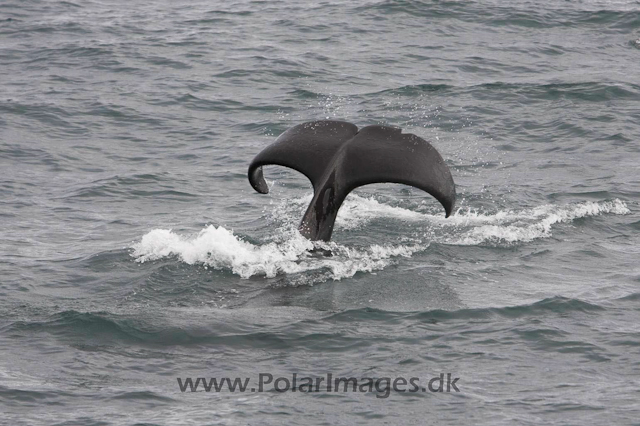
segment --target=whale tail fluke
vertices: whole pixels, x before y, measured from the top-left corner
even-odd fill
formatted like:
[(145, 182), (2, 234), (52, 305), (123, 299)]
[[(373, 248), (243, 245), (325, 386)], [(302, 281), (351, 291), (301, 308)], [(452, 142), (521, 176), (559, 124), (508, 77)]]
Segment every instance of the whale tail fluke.
[(271, 145), (266, 148), (255, 157), (249, 166), (248, 175), (252, 188), (261, 193), (268, 193), (269, 189), (263, 177), (262, 166), (272, 164), (292, 168), (304, 174), (313, 183), (314, 195), (300, 225), (300, 232), (309, 239), (329, 241), (338, 210), (349, 192), (360, 186), (375, 183), (400, 183), (420, 188), (433, 196), (443, 205), (447, 218), (452, 213), (456, 199), (455, 185), (449, 169), (436, 149), (423, 139), (413, 134), (403, 134), (399, 128), (384, 126), (369, 126), (359, 129), (350, 122), (323, 120), (300, 124), (287, 130)]

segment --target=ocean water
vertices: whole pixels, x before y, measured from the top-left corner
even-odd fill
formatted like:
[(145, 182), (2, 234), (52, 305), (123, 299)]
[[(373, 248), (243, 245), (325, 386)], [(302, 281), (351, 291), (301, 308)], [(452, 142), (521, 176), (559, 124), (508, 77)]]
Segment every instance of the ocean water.
[[(512, 425), (639, 424), (640, 402), (640, 2), (627, 0), (511, 1), (227, 1), (1, 0), (0, 5), (0, 333), (0, 423), (10, 425), (94, 425), (467, 424)], [(423, 191), (401, 185), (379, 184), (356, 189), (340, 210), (329, 257), (309, 254), (314, 245), (295, 231), (311, 196), (311, 185), (301, 174), (279, 167), (265, 168), (270, 195), (255, 194), (245, 175), (250, 160), (289, 126), (324, 118), (397, 126), (431, 141), (450, 166), (459, 193), (455, 214), (445, 220), (442, 207)], [(376, 387), (353, 392), (328, 388), (329, 376), (372, 380)], [(211, 379), (250, 380), (246, 391), (204, 388)], [(291, 384), (294, 376), (326, 380), (316, 389)], [(443, 374), (443, 392), (432, 392), (427, 383)], [(417, 390), (391, 384), (418, 378)]]

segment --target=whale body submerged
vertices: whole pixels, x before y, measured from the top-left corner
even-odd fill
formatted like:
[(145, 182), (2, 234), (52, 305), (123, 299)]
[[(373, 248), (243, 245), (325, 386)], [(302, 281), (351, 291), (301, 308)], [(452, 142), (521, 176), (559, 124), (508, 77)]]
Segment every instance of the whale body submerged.
[(345, 121), (322, 120), (299, 124), (287, 130), (253, 159), (248, 170), (248, 177), (252, 186), (257, 192), (265, 194), (270, 191), (263, 177), (262, 165), (280, 165), (299, 171), (311, 181), (314, 191), (314, 196), (302, 219), (299, 229), (302, 235), (311, 240), (330, 240), (338, 210), (346, 197), (354, 188), (373, 183), (398, 183), (413, 186), (425, 191), (437, 199), (445, 209), (446, 217), (450, 216), (455, 204), (456, 195), (455, 186), (450, 170), (437, 150), (425, 140), (413, 134), (403, 134), (400, 128), (378, 125), (366, 126), (359, 130), (356, 125)]

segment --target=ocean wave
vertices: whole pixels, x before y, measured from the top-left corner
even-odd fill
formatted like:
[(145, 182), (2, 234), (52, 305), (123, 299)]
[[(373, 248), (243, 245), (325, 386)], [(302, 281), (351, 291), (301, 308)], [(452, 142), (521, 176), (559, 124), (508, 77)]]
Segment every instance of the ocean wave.
[[(576, 219), (605, 214), (625, 215), (631, 212), (625, 203), (619, 199), (598, 202), (590, 201), (562, 206), (549, 204), (521, 210), (506, 209), (491, 213), (480, 212), (471, 208), (459, 208), (455, 214), (446, 219), (443, 215), (425, 213), (382, 203), (373, 198), (351, 194), (345, 201), (340, 210), (336, 222), (336, 230), (351, 230), (358, 229), (375, 219), (389, 219), (407, 222), (421, 222), (427, 226), (426, 231), (444, 231), (439, 234), (430, 233), (433, 242), (461, 245), (478, 245), (488, 242), (506, 243), (529, 242), (535, 239), (550, 237), (552, 226), (556, 224), (570, 222)], [(278, 216), (295, 217), (309, 203), (311, 196), (290, 200), (277, 206), (275, 211)]]
[[(426, 250), (432, 242), (451, 245), (472, 245), (525, 243), (536, 239), (551, 237), (553, 225), (574, 221), (580, 218), (609, 214), (628, 214), (629, 210), (624, 202), (618, 199), (612, 201), (586, 202), (563, 206), (544, 205), (529, 209), (515, 210), (501, 210), (494, 213), (485, 213), (460, 209), (449, 218), (382, 203), (374, 199), (352, 194), (345, 202), (336, 220), (336, 230), (350, 232), (374, 220), (382, 219), (412, 223), (412, 231), (421, 231), (422, 237), (405, 239), (395, 244), (373, 244), (360, 247), (337, 243), (311, 242), (300, 235), (294, 227), (309, 197), (283, 201), (272, 210), (275, 219), (283, 222), (269, 242), (253, 244), (222, 226), (209, 225), (194, 235), (181, 235), (169, 229), (156, 229), (149, 232), (133, 245), (131, 255), (140, 263), (172, 257), (190, 265), (198, 264), (224, 271), (229, 271), (243, 278), (259, 275), (274, 277), (279, 274), (297, 274), (315, 270), (324, 271), (326, 279), (338, 280), (351, 277), (360, 272), (371, 272), (384, 268), (400, 257), (411, 257), (414, 253)], [(311, 251), (318, 248), (331, 251), (331, 257), (315, 257)]]
[(614, 84), (590, 81), (580, 82), (539, 84), (523, 83), (510, 83), (499, 81), (494, 82), (459, 86), (444, 84), (429, 84), (407, 85), (366, 94), (370, 96), (388, 95), (413, 97), (424, 96), (432, 92), (441, 92), (445, 94), (457, 93), (456, 94), (470, 93), (481, 98), (506, 100), (512, 97), (527, 97), (527, 99), (545, 101), (563, 99), (592, 102), (603, 102), (618, 99), (637, 100), (640, 96), (640, 86), (633, 84)]
[(557, 27), (582, 27), (598, 25), (604, 28), (623, 29), (632, 29), (637, 27), (640, 16), (634, 6), (634, 2), (621, 2), (615, 3), (610, 1), (582, 2), (578, 5), (574, 4), (569, 8), (556, 5), (542, 8), (527, 2), (497, 3), (485, 2), (464, 2), (455, 1), (429, 2), (410, 0), (397, 0), (391, 1), (385, 0), (377, 2), (372, 2), (354, 9), (359, 13), (382, 15), (391, 15), (400, 14), (412, 18), (424, 18), (448, 20), (456, 20), (464, 22), (481, 22), (494, 27), (521, 27), (537, 29), (545, 29)]
[[(407, 312), (369, 308), (349, 309), (337, 312), (327, 311), (321, 312), (286, 306), (262, 310), (255, 316), (253, 308), (221, 311), (208, 307), (204, 310), (168, 308), (162, 315), (148, 311), (122, 312), (65, 310), (51, 313), (36, 320), (17, 321), (5, 327), (7, 331), (18, 332), (47, 333), (64, 341), (68, 340), (76, 347), (83, 350), (90, 350), (97, 345), (103, 346), (108, 343), (125, 342), (129, 345), (175, 345), (224, 344), (239, 347), (255, 348), (261, 346), (266, 348), (299, 347), (298, 341), (313, 341), (322, 346), (333, 340), (337, 349), (343, 343), (353, 341), (354, 336), (347, 335), (337, 336), (331, 333), (323, 333), (325, 339), (318, 339), (318, 333), (309, 334), (308, 330), (316, 324), (352, 324), (355, 320), (370, 324), (373, 328), (405, 321), (412, 323), (467, 323), (471, 320), (493, 322), (497, 319), (512, 320), (541, 317), (575, 315), (597, 315), (607, 309), (603, 306), (578, 299), (557, 296), (540, 300), (534, 303), (501, 307), (467, 308), (450, 310), (440, 309)], [(190, 321), (195, 313), (201, 317), (200, 324), (194, 324)], [(0, 377), (9, 385), (8, 378), (0, 373)], [(262, 327), (259, 332), (255, 328), (256, 324)]]
[(353, 309), (335, 313), (328, 317), (322, 318), (321, 321), (344, 322), (351, 322), (355, 320), (370, 322), (378, 321), (382, 323), (388, 323), (400, 317), (423, 322), (440, 322), (462, 320), (481, 320), (499, 317), (510, 319), (554, 315), (565, 315), (571, 313), (595, 314), (606, 309), (602, 306), (577, 299), (556, 296), (528, 304), (500, 307), (476, 308), (469, 308), (453, 310), (436, 309), (420, 312), (393, 312), (367, 307), (368, 308)]
[[(358, 272), (369, 272), (384, 268), (393, 257), (410, 255), (422, 247), (414, 246), (373, 245), (365, 249), (358, 249), (331, 243), (314, 243), (303, 237), (296, 231), (291, 231), (285, 241), (256, 245), (250, 243), (221, 226), (209, 225), (193, 237), (179, 235), (170, 230), (156, 229), (143, 236), (140, 242), (134, 244), (132, 256), (139, 262), (151, 261), (173, 256), (188, 264), (200, 264), (216, 269), (229, 270), (243, 278), (259, 275), (274, 277), (279, 273), (293, 274), (313, 270), (328, 269), (330, 278), (339, 279), (353, 276)], [(321, 258), (314, 257), (310, 251), (317, 247), (333, 252), (331, 257)]]
[(462, 245), (476, 245), (488, 242), (504, 242), (508, 243), (521, 242), (529, 242), (536, 239), (552, 237), (552, 225), (571, 222), (577, 219), (605, 214), (611, 214), (622, 215), (630, 213), (625, 203), (618, 199), (612, 201), (596, 202), (590, 201), (561, 207), (553, 205), (545, 205), (520, 211), (501, 211), (493, 215), (481, 214), (469, 211), (465, 214), (456, 215), (468, 224), (477, 224), (457, 238), (452, 238), (449, 242)]

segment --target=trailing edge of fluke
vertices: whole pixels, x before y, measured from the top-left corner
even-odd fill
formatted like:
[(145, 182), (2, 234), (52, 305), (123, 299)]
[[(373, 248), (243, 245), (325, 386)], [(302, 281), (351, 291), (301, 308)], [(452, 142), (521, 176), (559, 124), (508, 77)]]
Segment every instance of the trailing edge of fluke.
[(437, 150), (425, 140), (413, 134), (403, 134), (400, 128), (374, 125), (359, 129), (353, 124), (341, 121), (320, 120), (297, 125), (287, 130), (253, 159), (248, 170), (249, 181), (257, 192), (265, 194), (270, 191), (263, 177), (262, 165), (279, 165), (294, 169), (305, 175), (313, 184), (314, 196), (303, 218), (299, 228), (302, 235), (312, 240), (330, 240), (338, 210), (345, 198), (353, 189), (367, 184), (388, 182), (410, 185), (423, 190), (435, 197), (443, 206), (448, 218), (454, 207), (456, 195), (454, 182), (450, 170)]

